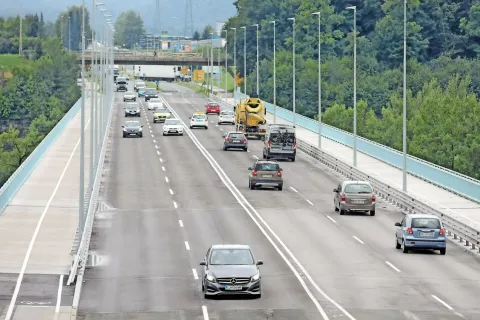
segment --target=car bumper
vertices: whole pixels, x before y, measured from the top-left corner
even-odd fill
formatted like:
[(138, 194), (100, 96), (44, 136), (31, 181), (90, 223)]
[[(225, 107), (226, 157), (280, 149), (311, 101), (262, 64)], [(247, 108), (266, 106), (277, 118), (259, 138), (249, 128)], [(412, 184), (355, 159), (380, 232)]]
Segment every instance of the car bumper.
[(126, 137), (140, 137), (142, 136), (142, 132), (130, 133), (125, 133), (124, 131), (123, 136)]
[(275, 186), (273, 187), (279, 186), (283, 186), (283, 180), (282, 178), (278, 179), (266, 179), (258, 178), (256, 179), (250, 179), (250, 183), (253, 185), (258, 186)]
[(235, 123), (235, 119), (230, 119), (226, 118), (228, 119), (223, 118), (225, 119), (220, 119), (219, 118), (218, 123)]
[(261, 295), (261, 280), (242, 285), (242, 290), (238, 290), (232, 291), (225, 289), (225, 285), (216, 283), (212, 283), (205, 280), (205, 295), (213, 296), (234, 295), (244, 295), (257, 296)]
[(208, 127), (208, 123), (201, 123), (203, 124), (197, 123), (193, 123), (189, 125), (192, 127)]
[(428, 249), (439, 249), (446, 248), (446, 238), (440, 239), (431, 240), (425, 239), (411, 238), (407, 237), (406, 239), (405, 237), (405, 246), (409, 248)]
[(216, 114), (220, 114), (220, 110), (209, 110), (204, 113), (209, 114), (213, 114), (211, 113)]
[(225, 143), (224, 146), (226, 148), (248, 148), (248, 144), (246, 143)]
[(145, 100), (149, 100), (154, 98), (158, 98), (158, 96), (145, 96)]
[(124, 101), (136, 101), (136, 97), (124, 97)]
[(165, 122), (166, 118), (154, 118), (154, 122)]
[(288, 151), (280, 151), (270, 150), (268, 155), (272, 158), (282, 159), (286, 159), (291, 158), (296, 156), (296, 150)]
[(126, 113), (125, 115), (126, 117), (130, 116), (139, 117), (140, 115), (140, 113)]
[(340, 210), (355, 212), (375, 211), (376, 204), (361, 205), (363, 204), (347, 204), (343, 202), (341, 202), (340, 205)]

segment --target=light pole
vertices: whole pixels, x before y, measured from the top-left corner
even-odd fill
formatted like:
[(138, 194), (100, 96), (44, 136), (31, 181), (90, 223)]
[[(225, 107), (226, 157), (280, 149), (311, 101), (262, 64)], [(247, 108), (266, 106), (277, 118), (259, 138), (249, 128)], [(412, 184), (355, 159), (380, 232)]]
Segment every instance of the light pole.
[(227, 29), (222, 31), (225, 32), (226, 37), (225, 52), (225, 74), (226, 72), (225, 79), (225, 103), (227, 100), (228, 93), (227, 88), (228, 78), (227, 73), (228, 75), (228, 31)]
[(214, 62), (213, 45), (213, 37), (214, 33), (210, 33), (211, 39), (210, 44), (211, 42), (210, 59), (211, 64), (210, 71), (210, 80), (209, 78), (211, 93), (213, 96), (213, 72)]
[(235, 28), (231, 28), (231, 30), (234, 30), (234, 95), (233, 93), (234, 99), (234, 105), (236, 108), (236, 87), (237, 81), (236, 77), (237, 73), (236, 56), (236, 33), (237, 29)]
[(246, 82), (247, 78), (246, 71), (246, 26), (242, 26), (241, 29), (244, 29), (244, 75), (243, 79), (244, 87), (244, 92), (245, 96), (247, 94), (246, 89)]
[(322, 113), (321, 115), (322, 110), (321, 105), (321, 18), (321, 12), (314, 12), (316, 13), (312, 13), (312, 15), (318, 15), (318, 148), (321, 149), (322, 120), (321, 119)]
[(296, 103), (296, 95), (295, 91), (296, 87), (296, 82), (295, 77), (296, 73), (295, 59), (295, 18), (288, 18), (288, 20), (292, 21), (293, 35), (293, 125), (295, 128), (296, 122), (296, 107), (295, 109)]
[(259, 24), (255, 24), (252, 26), (256, 27), (256, 86), (257, 96), (260, 96), (259, 89)]
[[(83, 236), (83, 231), (85, 223), (85, 188), (84, 183), (85, 171), (84, 173), (85, 167), (84, 159), (85, 157), (85, 133), (84, 135), (85, 127), (85, 61), (85, 0), (82, 0), (82, 26), (81, 31), (82, 53), (81, 52), (82, 60), (82, 68), (81, 66), (82, 81), (81, 111), (80, 148), (80, 161), (79, 184), (79, 228)], [(69, 32), (70, 30), (70, 18), (69, 20)], [(69, 35), (69, 45), (70, 43), (70, 33)]]
[(274, 95), (273, 93), (274, 117), (274, 124), (276, 124), (276, 108), (277, 110), (276, 103), (276, 21), (271, 21), (269, 22), (273, 24), (273, 70), (274, 68), (273, 75), (273, 89)]
[(406, 93), (407, 89), (406, 78), (406, 54), (407, 56), (406, 49), (406, 39), (407, 35), (406, 30), (406, 23), (407, 17), (406, 19), (407, 0), (404, 0), (404, 35), (403, 58), (403, 191), (407, 193), (407, 108)]
[(69, 12), (68, 21), (68, 50), (71, 51), (71, 23), (70, 14)]
[(352, 6), (345, 8), (348, 10), (353, 10), (354, 14), (354, 32), (353, 30), (354, 38), (354, 100), (354, 122), (353, 126), (354, 128), (353, 155), (353, 166), (356, 167), (357, 165), (357, 122), (356, 93), (356, 6)]

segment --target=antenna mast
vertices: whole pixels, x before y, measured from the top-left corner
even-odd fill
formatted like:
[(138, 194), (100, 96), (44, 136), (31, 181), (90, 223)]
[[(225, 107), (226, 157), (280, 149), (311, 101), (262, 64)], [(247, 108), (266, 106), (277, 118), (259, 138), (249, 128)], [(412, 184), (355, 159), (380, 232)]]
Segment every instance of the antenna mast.
[(185, 23), (185, 27), (184, 36), (186, 37), (190, 35), (191, 36), (193, 36), (193, 31), (194, 33), (193, 26), (193, 9), (192, 0), (186, 0), (186, 4)]
[(155, 7), (154, 24), (155, 33), (160, 34), (160, 20), (161, 16), (160, 11), (160, 0), (155, 0)]

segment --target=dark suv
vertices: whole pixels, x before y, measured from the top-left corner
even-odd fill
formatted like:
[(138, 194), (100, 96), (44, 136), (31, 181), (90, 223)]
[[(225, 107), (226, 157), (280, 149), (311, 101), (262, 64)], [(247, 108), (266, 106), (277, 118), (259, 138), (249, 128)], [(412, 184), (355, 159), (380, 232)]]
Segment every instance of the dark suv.
[(147, 88), (145, 91), (145, 101), (149, 101), (152, 98), (158, 98), (158, 94), (156, 90), (156, 89), (151, 88)]

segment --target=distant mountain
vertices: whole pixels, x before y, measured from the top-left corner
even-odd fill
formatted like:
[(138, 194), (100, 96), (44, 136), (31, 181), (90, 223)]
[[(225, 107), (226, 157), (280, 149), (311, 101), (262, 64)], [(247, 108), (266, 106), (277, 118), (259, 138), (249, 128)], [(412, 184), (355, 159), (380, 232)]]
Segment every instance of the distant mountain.
[[(45, 20), (53, 20), (57, 19), (59, 13), (64, 10), (69, 6), (77, 5), (81, 5), (81, 1), (77, 0), (1, 0), (2, 4), (2, 9), (0, 15), (7, 16), (18, 15), (21, 6), (24, 13), (38, 13), (43, 12)], [(233, 4), (234, 0), (192, 0), (193, 7), (193, 21), (194, 29), (202, 30), (205, 26), (209, 24), (215, 27), (216, 22), (225, 21), (236, 14), (236, 10)], [(169, 0), (160, 0), (160, 26), (161, 30), (166, 30), (173, 35), (183, 35), (185, 27), (186, 0), (178, 0), (173, 2)], [(140, 13), (144, 18), (145, 26), (149, 32), (154, 32), (155, 20), (155, 0), (141, 0), (137, 1), (127, 0), (101, 0), (111, 12), (115, 19), (121, 12), (132, 9)], [(92, 0), (85, 0), (87, 9), (91, 7)]]

